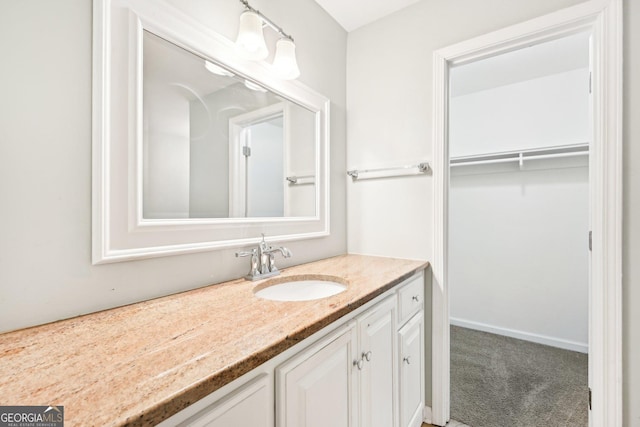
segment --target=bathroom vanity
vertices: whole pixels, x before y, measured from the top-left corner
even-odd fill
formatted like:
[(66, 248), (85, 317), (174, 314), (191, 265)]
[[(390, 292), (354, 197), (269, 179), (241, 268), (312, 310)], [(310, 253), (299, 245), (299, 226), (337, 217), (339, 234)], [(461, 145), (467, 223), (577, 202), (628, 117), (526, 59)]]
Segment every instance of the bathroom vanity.
[(282, 270), (281, 278), (299, 278), (329, 275), (343, 279), (347, 289), (335, 295), (310, 301), (273, 301), (256, 297), (254, 292), (264, 286), (264, 281), (235, 280), (175, 295), (0, 335), (3, 375), (0, 379), (1, 404), (48, 404), (65, 406), (65, 425), (148, 425), (273, 426), (420, 426), (424, 404), (424, 299), (427, 262), (354, 255), (344, 255)]

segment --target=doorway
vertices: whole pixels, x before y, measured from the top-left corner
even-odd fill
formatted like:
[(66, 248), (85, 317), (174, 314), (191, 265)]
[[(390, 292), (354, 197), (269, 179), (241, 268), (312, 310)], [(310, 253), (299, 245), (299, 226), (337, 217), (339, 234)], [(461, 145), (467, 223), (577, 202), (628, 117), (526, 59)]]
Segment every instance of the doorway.
[(589, 55), (590, 33), (582, 32), (449, 68), (449, 143), (448, 265), (450, 314), (451, 418), (472, 426), (551, 425), (587, 426), (588, 316), (589, 278), (588, 274), (589, 188), (588, 160), (591, 131), (589, 112)]
[(449, 302), (447, 242), (449, 185), (448, 108), (448, 79), (450, 67), (494, 56), (506, 52), (556, 39), (579, 32), (588, 31), (592, 33), (592, 103), (590, 110), (593, 126), (589, 160), (590, 227), (592, 247), (590, 252), (589, 273), (590, 278), (589, 293), (589, 393), (591, 404), (589, 419), (589, 426), (622, 425), (621, 320), (622, 194), (621, 182), (622, 158), (622, 2), (618, 0), (593, 0), (529, 21), (450, 46), (434, 53), (434, 107), (433, 116), (434, 214), (432, 269), (433, 276), (432, 393), (431, 419), (433, 424), (444, 425), (450, 418), (450, 380)]

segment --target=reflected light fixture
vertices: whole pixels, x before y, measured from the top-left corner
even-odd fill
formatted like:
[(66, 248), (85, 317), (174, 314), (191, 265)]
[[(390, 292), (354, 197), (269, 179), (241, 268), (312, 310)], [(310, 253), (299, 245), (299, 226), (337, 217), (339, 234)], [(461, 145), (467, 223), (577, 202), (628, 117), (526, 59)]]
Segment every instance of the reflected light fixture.
[(247, 0), (238, 0), (244, 5), (245, 9), (240, 18), (240, 24), (236, 44), (237, 51), (240, 56), (246, 59), (259, 61), (265, 59), (268, 54), (266, 43), (264, 39), (263, 27), (267, 26), (271, 28), (279, 34), (280, 38), (276, 44), (276, 51), (274, 56), (273, 67), (274, 72), (281, 78), (285, 80), (290, 80), (299, 77), (300, 73), (295, 54), (295, 45), (293, 37), (284, 32), (282, 28), (277, 25), (259, 11), (250, 6)]
[(266, 93), (267, 91), (268, 90), (259, 85), (248, 80), (245, 80), (244, 83), (245, 87), (246, 87), (249, 89), (254, 91)]
[(210, 72), (217, 75), (222, 76), (233, 77), (234, 75), (233, 73), (207, 60), (205, 60), (205, 68)]

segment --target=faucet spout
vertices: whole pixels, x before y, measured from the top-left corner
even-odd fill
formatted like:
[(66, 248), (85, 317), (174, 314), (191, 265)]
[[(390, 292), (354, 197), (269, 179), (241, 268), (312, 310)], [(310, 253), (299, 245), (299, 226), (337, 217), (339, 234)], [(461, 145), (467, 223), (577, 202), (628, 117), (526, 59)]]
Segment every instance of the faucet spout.
[(289, 248), (283, 247), (272, 248), (272, 252), (279, 251), (282, 255), (284, 258), (288, 258), (292, 256), (292, 252), (288, 249)]

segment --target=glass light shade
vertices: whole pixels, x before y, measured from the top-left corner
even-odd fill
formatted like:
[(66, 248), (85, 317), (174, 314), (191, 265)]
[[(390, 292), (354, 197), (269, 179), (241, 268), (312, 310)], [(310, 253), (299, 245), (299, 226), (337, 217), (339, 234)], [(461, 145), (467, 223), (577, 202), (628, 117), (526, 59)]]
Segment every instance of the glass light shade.
[(248, 80), (245, 80), (244, 85), (249, 89), (254, 91), (266, 93), (267, 91), (266, 89), (259, 85)]
[(288, 39), (283, 38), (277, 41), (276, 51), (273, 63), (274, 71), (283, 79), (287, 80), (296, 79), (301, 74), (297, 64), (295, 53), (295, 46), (294, 42)]
[(222, 76), (226, 76), (231, 77), (235, 75), (231, 72), (207, 60), (205, 60), (205, 68), (210, 72), (217, 75)]
[(241, 14), (239, 30), (236, 42), (237, 51), (242, 58), (253, 60), (261, 60), (267, 57), (268, 52), (263, 33), (263, 23), (261, 17), (255, 13), (250, 11), (246, 11)]

